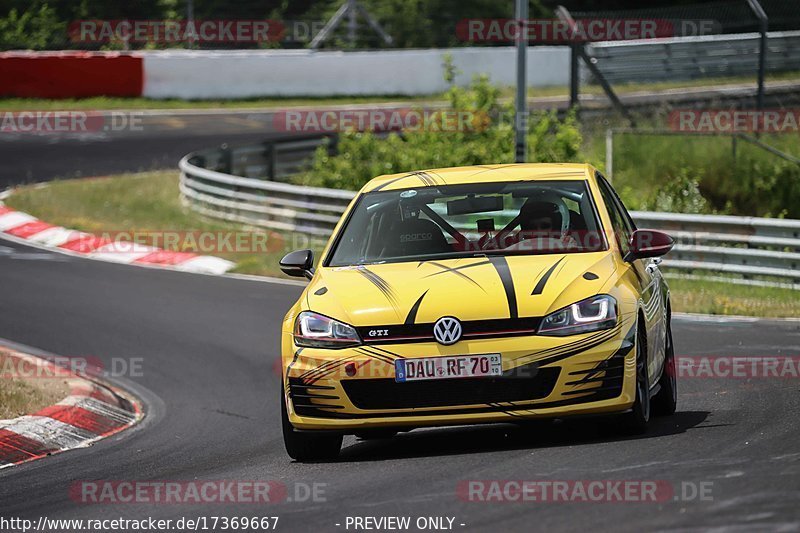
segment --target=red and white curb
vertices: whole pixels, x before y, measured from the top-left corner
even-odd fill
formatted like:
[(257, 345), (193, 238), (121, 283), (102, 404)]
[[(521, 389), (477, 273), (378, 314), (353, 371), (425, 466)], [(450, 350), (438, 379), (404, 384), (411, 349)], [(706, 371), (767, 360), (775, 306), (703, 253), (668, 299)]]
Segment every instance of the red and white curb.
[(8, 357), (24, 361), (29, 365), (41, 368), (44, 375), (68, 379), (71, 394), (58, 403), (43, 409), (31, 415), (22, 416), (12, 420), (0, 420), (0, 469), (8, 467), (72, 449), (86, 447), (99, 440), (117, 433), (137, 423), (144, 416), (139, 403), (122, 392), (97, 382), (78, 376), (47, 360), (1, 346), (0, 350)]
[(114, 241), (83, 232), (49, 224), (30, 215), (10, 208), (0, 202), (0, 233), (16, 240), (24, 241), (45, 248), (52, 248), (65, 253), (101, 260), (120, 263), (167, 268), (189, 272), (221, 275), (232, 269), (236, 263), (217, 257), (199, 255), (194, 253), (172, 251), (130, 242)]

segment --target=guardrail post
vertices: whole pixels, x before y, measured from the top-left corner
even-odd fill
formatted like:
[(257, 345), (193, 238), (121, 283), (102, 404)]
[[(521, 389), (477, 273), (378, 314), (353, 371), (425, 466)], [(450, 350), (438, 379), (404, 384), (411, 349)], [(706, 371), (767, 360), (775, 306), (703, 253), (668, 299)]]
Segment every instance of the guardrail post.
[(220, 148), (221, 153), (220, 156), (220, 162), (225, 173), (231, 174), (233, 169), (233, 156), (231, 148), (229, 147), (227, 143), (223, 143)]

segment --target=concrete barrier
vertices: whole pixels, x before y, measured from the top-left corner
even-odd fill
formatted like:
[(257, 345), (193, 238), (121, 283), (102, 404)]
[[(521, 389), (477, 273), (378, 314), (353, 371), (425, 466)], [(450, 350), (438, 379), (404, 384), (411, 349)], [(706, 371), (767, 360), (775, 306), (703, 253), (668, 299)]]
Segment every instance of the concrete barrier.
[[(145, 78), (144, 96), (152, 98), (244, 98), (266, 96), (398, 95), (424, 95), (444, 91), (447, 87), (443, 74), (446, 54), (450, 54), (459, 73), (455, 80), (458, 85), (466, 85), (475, 74), (486, 73), (494, 83), (509, 85), (515, 84), (515, 51), (513, 47), (467, 48), (414, 50), (361, 51), (350, 52), (297, 50), (233, 51), (155, 51), (143, 53)], [(569, 81), (569, 47), (535, 47), (528, 51), (529, 86), (567, 85)]]
[(143, 78), (142, 60), (138, 54), (90, 52), (5, 52), (0, 54), (0, 96), (9, 97), (42, 98), (79, 98), (95, 96), (116, 96), (125, 97), (140, 96), (142, 92)]

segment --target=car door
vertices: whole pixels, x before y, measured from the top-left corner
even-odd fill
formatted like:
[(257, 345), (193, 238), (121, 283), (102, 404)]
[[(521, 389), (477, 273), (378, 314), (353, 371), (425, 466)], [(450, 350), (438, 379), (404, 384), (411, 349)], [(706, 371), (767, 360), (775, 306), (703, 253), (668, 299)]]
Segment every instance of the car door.
[[(666, 329), (664, 304), (661, 297), (662, 291), (662, 277), (658, 265), (660, 259), (645, 258), (632, 261), (628, 265), (636, 280), (636, 284), (639, 288), (645, 320), (648, 343), (648, 371), (651, 386), (655, 383), (662, 370), (665, 357), (665, 341)], [(602, 175), (598, 174), (600, 189), (609, 212), (616, 238), (623, 257), (628, 252), (632, 233), (636, 230), (634, 221), (614, 190)]]

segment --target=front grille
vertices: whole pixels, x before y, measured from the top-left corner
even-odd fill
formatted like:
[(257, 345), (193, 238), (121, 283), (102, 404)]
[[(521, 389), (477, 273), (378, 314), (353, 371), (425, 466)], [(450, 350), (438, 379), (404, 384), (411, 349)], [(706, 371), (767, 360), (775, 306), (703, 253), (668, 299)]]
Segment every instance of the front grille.
[[(463, 340), (476, 339), (535, 335), (541, 322), (541, 318), (533, 317), (525, 318), (510, 318), (461, 321)], [(435, 340), (433, 335), (434, 323), (417, 323), (413, 324), (401, 324), (377, 326), (361, 326), (356, 328), (365, 344), (393, 344), (417, 342), (431, 342)]]
[(546, 397), (552, 392), (560, 372), (560, 367), (536, 368), (534, 364), (505, 372), (503, 376), (491, 378), (486, 377), (404, 382), (399, 383), (391, 379), (364, 379), (342, 380), (342, 386), (353, 404), (358, 408), (367, 410), (396, 409), (485, 404), (500, 402), (514, 402), (536, 400)]

